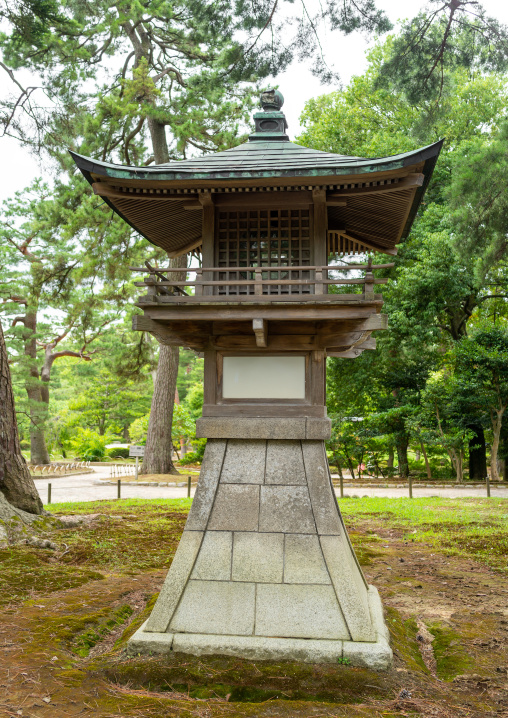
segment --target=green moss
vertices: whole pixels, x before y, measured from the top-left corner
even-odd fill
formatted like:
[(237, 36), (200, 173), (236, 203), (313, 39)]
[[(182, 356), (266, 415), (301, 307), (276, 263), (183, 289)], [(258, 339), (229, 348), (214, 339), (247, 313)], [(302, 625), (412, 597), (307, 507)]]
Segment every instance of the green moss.
[(390, 634), (392, 649), (397, 656), (402, 659), (408, 669), (415, 671), (420, 671), (429, 672), (425, 664), (421, 655), (416, 637), (418, 630), (417, 624), (414, 618), (403, 620), (399, 612), (392, 607), (386, 607), (386, 620)]
[(450, 681), (456, 676), (470, 671), (474, 666), (474, 662), (471, 656), (467, 654), (462, 644), (460, 635), (447, 625), (437, 622), (428, 625), (429, 631), (436, 637), (432, 644), (437, 666), (437, 674), (439, 678), (446, 681)]
[(42, 619), (37, 625), (34, 632), (37, 641), (49, 644), (66, 649), (81, 657), (86, 657), (91, 649), (117, 627), (127, 620), (134, 610), (126, 604), (115, 608), (104, 608), (94, 612), (82, 615), (60, 615), (59, 617)]
[(142, 612), (134, 619), (116, 642), (114, 648), (116, 649), (124, 647), (131, 637), (149, 617), (152, 611), (159, 594), (155, 593), (148, 601)]
[(80, 634), (73, 642), (72, 650), (77, 654), (84, 657), (88, 655), (91, 648), (102, 640), (118, 626), (124, 623), (133, 614), (133, 609), (128, 605), (124, 605), (115, 610), (110, 616), (99, 621), (98, 624)]
[(83, 585), (90, 581), (104, 578), (103, 574), (90, 569), (71, 566), (55, 563), (54, 551), (46, 551), (25, 546), (14, 546), (0, 551), (0, 561), (2, 568), (0, 575), (0, 604), (6, 604), (12, 602), (19, 602), (28, 598), (35, 591), (49, 593), (63, 589), (67, 589)]
[(259, 703), (276, 700), (345, 704), (360, 704), (368, 697), (382, 698), (385, 694), (385, 677), (369, 670), (330, 664), (315, 665), (286, 662), (249, 661), (233, 658), (215, 656), (198, 658), (184, 654), (173, 654), (163, 657), (138, 656), (128, 660), (120, 661), (115, 665), (108, 663), (96, 667), (98, 674), (114, 683), (137, 689), (143, 688), (155, 692), (178, 691), (196, 699), (228, 698), (229, 702), (244, 703)]

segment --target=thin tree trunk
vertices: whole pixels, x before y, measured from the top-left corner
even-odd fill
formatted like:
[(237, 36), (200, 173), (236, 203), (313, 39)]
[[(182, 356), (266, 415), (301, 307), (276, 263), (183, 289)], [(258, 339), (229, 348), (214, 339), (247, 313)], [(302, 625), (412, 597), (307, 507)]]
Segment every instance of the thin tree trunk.
[(393, 469), (394, 465), (394, 448), (391, 444), (388, 449), (387, 468), (392, 469)]
[(468, 428), (476, 434), (469, 440), (469, 478), (472, 480), (478, 480), (483, 481), (487, 475), (487, 466), (486, 445), (484, 431), (482, 425), (469, 425)]
[(430, 466), (426, 450), (422, 440), (420, 439), (421, 450), (423, 454), (425, 462), (426, 470), (427, 475), (428, 479), (432, 479)]
[(50, 458), (46, 443), (44, 429), (44, 422), (47, 415), (47, 404), (43, 399), (41, 388), (41, 379), (37, 365), (37, 352), (36, 337), (37, 321), (36, 310), (27, 313), (23, 322), (27, 331), (24, 354), (29, 358), (29, 376), (25, 383), (25, 387), (29, 401), (29, 409), (31, 421), (30, 428), (30, 460), (32, 464), (41, 464), (46, 465), (50, 463)]
[(43, 507), (34, 483), (21, 452), (12, 386), (6, 348), (1, 323), (0, 324), (0, 404), (2, 408), (0, 412), (0, 491), (7, 501), (15, 507), (32, 514), (42, 514)]
[(494, 410), (491, 412), (491, 416), (493, 431), (493, 440), (491, 450), (490, 466), (491, 468), (491, 481), (498, 481), (499, 477), (497, 467), (497, 462), (503, 415), (506, 408), (504, 405), (498, 410)]
[(398, 460), (398, 464), (399, 476), (406, 478), (409, 476), (408, 451), (408, 447), (409, 443), (407, 437), (402, 436), (397, 438), (396, 443), (397, 454)]
[[(172, 432), (173, 406), (175, 394), (179, 360), (179, 348), (161, 344), (150, 415), (145, 452), (141, 474), (162, 473), (178, 474), (172, 460), (173, 447), (172, 442)], [(147, 118), (156, 165), (169, 162), (169, 152), (166, 137), (165, 126), (152, 118)], [(184, 255), (170, 261), (170, 266), (187, 268), (187, 257)], [(172, 275), (175, 281), (186, 278), (183, 271), (181, 275)]]
[(172, 442), (172, 423), (176, 380), (178, 369), (179, 355), (178, 348), (165, 345), (160, 345), (157, 379), (153, 395), (144, 457), (141, 470), (141, 474), (178, 474), (172, 460), (173, 447)]

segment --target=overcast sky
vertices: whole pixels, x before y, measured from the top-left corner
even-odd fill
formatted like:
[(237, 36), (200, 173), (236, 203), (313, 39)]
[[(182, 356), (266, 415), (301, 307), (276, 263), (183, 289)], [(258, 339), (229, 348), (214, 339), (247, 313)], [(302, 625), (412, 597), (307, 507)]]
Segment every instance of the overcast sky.
[[(323, 86), (312, 76), (304, 63), (295, 63), (288, 71), (278, 76), (276, 80), (285, 98), (284, 110), (289, 124), (289, 134), (292, 139), (299, 133), (299, 117), (305, 103), (308, 99), (335, 89), (333, 86)], [(0, 202), (10, 196), (17, 190), (21, 189), (37, 176), (44, 175), (44, 168), (38, 160), (14, 140), (7, 137), (0, 137), (0, 146), (2, 163), (4, 170), (0, 175)], [(321, 32), (321, 40), (327, 64), (332, 65), (340, 74), (342, 81), (346, 84), (352, 75), (361, 74), (367, 66), (365, 54), (369, 47), (365, 37), (358, 33), (345, 37), (336, 32), (332, 33)], [(393, 23), (402, 18), (416, 15), (419, 9), (426, 5), (426, 0), (378, 0), (378, 5), (385, 10)], [(491, 15), (508, 24), (508, 3), (504, 0), (483, 0), (483, 5)], [(11, 92), (12, 84), (4, 71), (0, 69), (0, 93)], [(24, 73), (17, 73), (22, 82), (29, 84), (29, 77)], [(311, 6), (320, 0), (309, 0)]]

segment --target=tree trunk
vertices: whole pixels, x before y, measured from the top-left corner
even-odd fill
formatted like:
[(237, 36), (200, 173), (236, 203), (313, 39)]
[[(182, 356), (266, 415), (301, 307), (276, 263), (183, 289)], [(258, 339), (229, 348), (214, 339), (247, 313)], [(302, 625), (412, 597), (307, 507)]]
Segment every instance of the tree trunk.
[(422, 440), (420, 440), (421, 450), (424, 456), (425, 463), (427, 476), (429, 480), (432, 479), (430, 466), (426, 450)]
[(393, 469), (394, 465), (394, 447), (390, 446), (388, 449), (387, 468), (392, 469)]
[(499, 479), (497, 468), (498, 451), (499, 447), (503, 415), (506, 407), (502, 406), (499, 410), (491, 412), (491, 416), (493, 431), (493, 440), (491, 450), (491, 457), (490, 461), (491, 473), (491, 481), (498, 481)]
[(27, 313), (23, 322), (27, 331), (24, 354), (29, 358), (29, 376), (25, 383), (25, 387), (29, 401), (29, 409), (31, 421), (30, 428), (30, 437), (31, 453), (30, 460), (32, 464), (42, 464), (46, 465), (50, 463), (50, 458), (46, 443), (44, 429), (44, 422), (47, 415), (47, 404), (43, 399), (41, 388), (41, 379), (37, 365), (37, 350), (36, 339), (37, 319), (36, 310)]
[(469, 479), (483, 481), (487, 475), (487, 466), (486, 445), (484, 431), (482, 425), (469, 425), (467, 428), (476, 434), (469, 440)]
[(172, 424), (175, 390), (179, 359), (178, 347), (160, 345), (157, 379), (153, 395), (144, 457), (141, 470), (141, 474), (179, 474), (173, 464), (172, 457), (173, 450), (172, 441)]
[(407, 436), (401, 436), (396, 438), (396, 445), (398, 461), (398, 468), (400, 477), (408, 478), (409, 474), (408, 453), (408, 448), (409, 444)]
[(21, 451), (19, 439), (12, 386), (5, 343), (1, 323), (0, 324), (0, 405), (2, 409), (0, 413), (0, 491), (7, 502), (18, 509), (33, 514), (41, 514), (43, 509), (42, 503)]
[[(172, 432), (173, 406), (175, 394), (179, 359), (179, 347), (171, 347), (164, 345), (160, 345), (158, 366), (154, 384), (154, 392), (152, 400), (145, 452), (141, 474), (166, 473), (178, 474), (172, 460), (173, 447), (172, 442)], [(152, 118), (148, 118), (148, 123), (156, 165), (169, 162), (169, 152), (166, 139), (165, 126)], [(170, 261), (170, 266), (187, 268), (187, 257), (184, 255)], [(185, 279), (185, 275), (171, 275), (176, 280)]]

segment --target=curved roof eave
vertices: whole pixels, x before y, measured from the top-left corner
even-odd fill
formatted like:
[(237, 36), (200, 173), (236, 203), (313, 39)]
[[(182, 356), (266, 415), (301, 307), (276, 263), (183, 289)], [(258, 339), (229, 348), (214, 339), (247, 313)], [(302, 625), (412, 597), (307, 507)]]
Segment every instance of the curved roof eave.
[(443, 139), (428, 146), (409, 152), (381, 158), (367, 158), (349, 157), (313, 150), (288, 142), (265, 142), (247, 143), (223, 152), (151, 167), (131, 167), (94, 160), (71, 151), (71, 155), (79, 168), (91, 183), (91, 173), (117, 179), (170, 181), (195, 180), (234, 180), (303, 177), (311, 178), (361, 174), (393, 170), (430, 160), (430, 171), (433, 167), (442, 147)]

